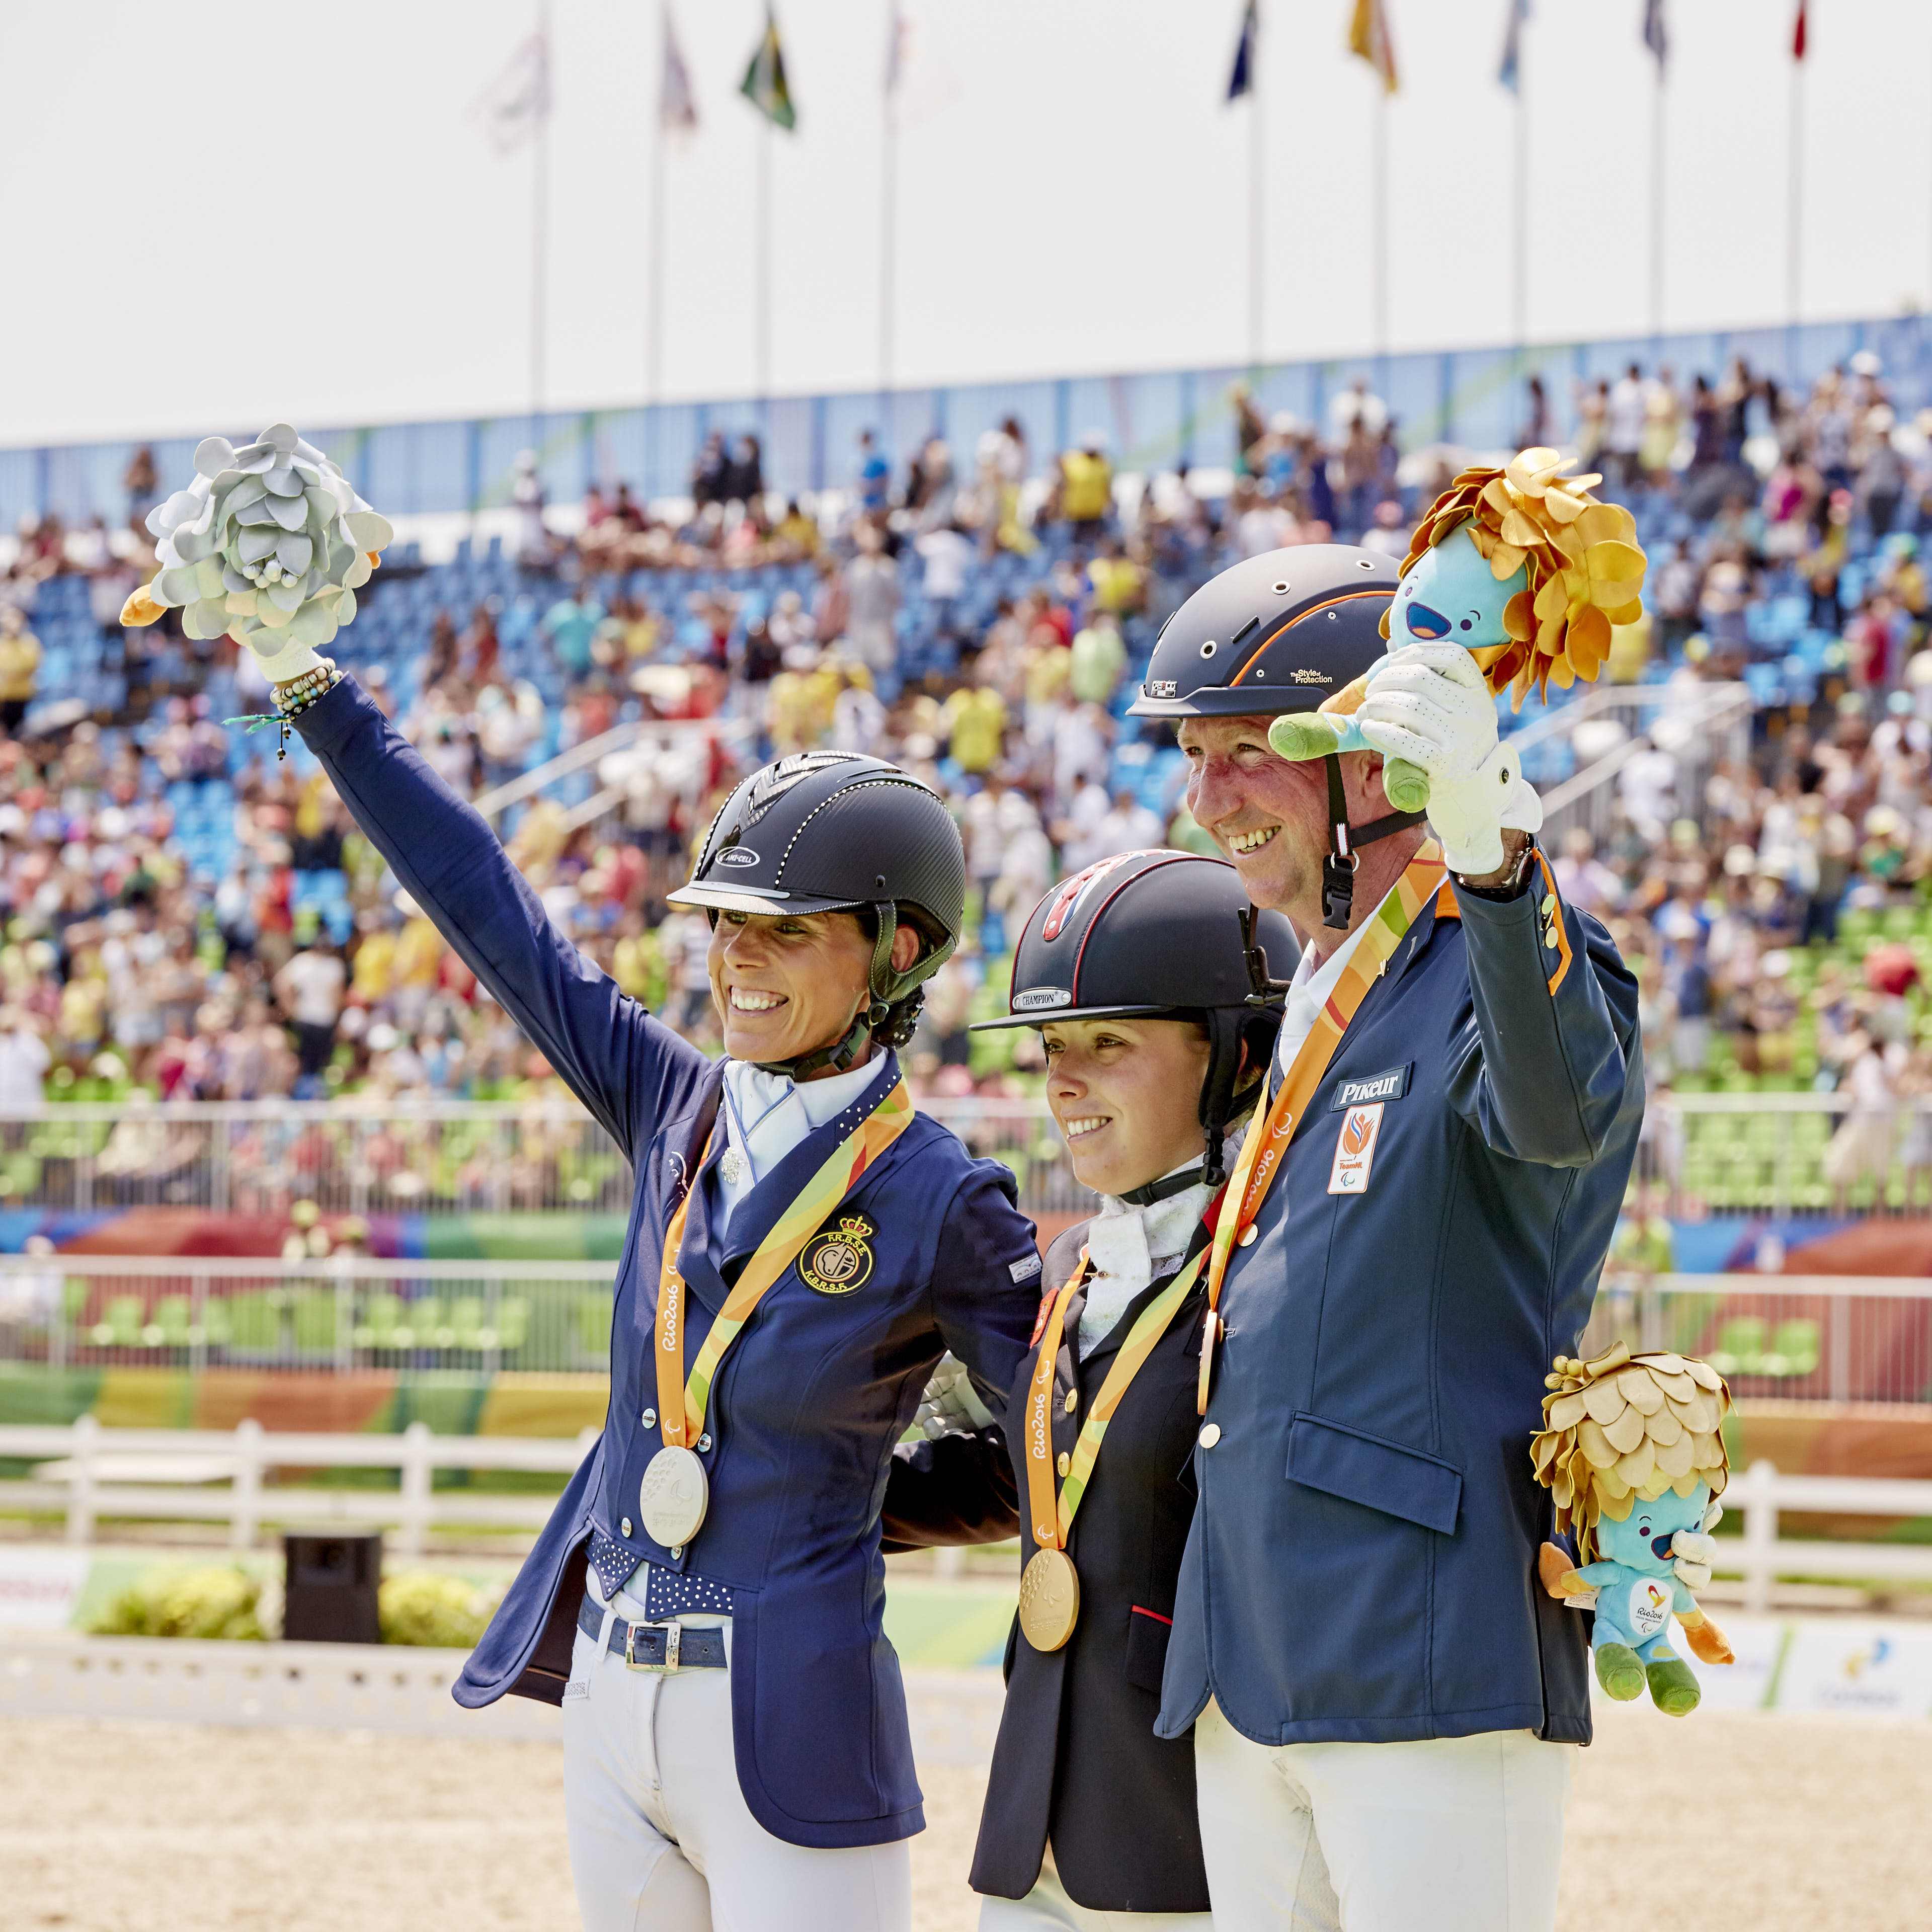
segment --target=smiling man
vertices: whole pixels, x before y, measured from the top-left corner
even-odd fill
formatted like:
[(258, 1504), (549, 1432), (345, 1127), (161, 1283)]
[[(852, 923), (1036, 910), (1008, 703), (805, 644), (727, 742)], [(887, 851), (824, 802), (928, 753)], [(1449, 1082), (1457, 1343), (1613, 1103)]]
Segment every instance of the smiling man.
[[(1134, 712), (1174, 720), (1189, 764), (1189, 807), (1232, 860), (1252, 902), (1285, 914), (1302, 944), (1268, 1087), (1224, 1201), (1204, 1343), (1212, 1374), (1193, 1460), (1198, 1491), (1165, 1671), (1160, 1735), (1195, 1731), (1203, 1849), (1216, 1922), (1388, 1932), (1544, 1932), (1553, 1922), (1570, 1749), (1590, 1736), (1585, 1625), (1535, 1587), (1536, 1553), (1551, 1524), (1527, 1454), (1550, 1360), (1580, 1338), (1632, 1162), (1643, 1100), (1635, 986), (1603, 927), (1562, 903), (1534, 842), (1541, 807), (1498, 737), (1494, 700), (1460, 644), (1409, 645), (1378, 675), (1358, 716), (1372, 752), (1290, 764), (1269, 748), (1270, 722), (1342, 689), (1384, 654), (1379, 626), (1399, 578), (1387, 558), (1342, 546), (1306, 546), (1249, 560), (1197, 592), (1162, 631)], [(1429, 818), (1391, 812), (1382, 788), (1382, 755), (1408, 758), (1430, 779)]]

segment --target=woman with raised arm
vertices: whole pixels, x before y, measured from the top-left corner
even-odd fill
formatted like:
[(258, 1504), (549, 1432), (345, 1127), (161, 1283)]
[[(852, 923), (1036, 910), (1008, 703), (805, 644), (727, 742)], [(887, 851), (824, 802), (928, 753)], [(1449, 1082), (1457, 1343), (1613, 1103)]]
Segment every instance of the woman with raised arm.
[[(1078, 1180), (1100, 1196), (1099, 1213), (1062, 1233), (1049, 1249), (1033, 1346), (1010, 1384), (1006, 1431), (952, 1432), (898, 1455), (885, 1502), (887, 1548), (999, 1539), (1024, 1526), (1020, 1607), (1006, 1654), (1008, 1690), (970, 1882), (984, 1898), (980, 1932), (1096, 1931), (1131, 1921), (1151, 1932), (1207, 1932), (1211, 1923), (1197, 1818), (1192, 1740), (1154, 1736), (1176, 1582), (1194, 1504), (1191, 1470), (1209, 1237), (1226, 1174), (1226, 1137), (1249, 1107), (1280, 1024), (1280, 990), (1268, 971), (1291, 970), (1297, 951), (1286, 921), (1264, 912), (1250, 933), (1246, 895), (1228, 864), (1170, 850), (1111, 857), (1059, 885), (1033, 911), (1016, 952), (1008, 1018), (982, 1024), (1040, 1028), (1048, 1062), (1048, 1097)], [(971, 1412), (962, 1389), (940, 1410)]]
[(556, 928), (483, 820), (440, 782), (350, 678), (289, 650), (270, 660), (279, 704), (401, 884), (615, 1140), (634, 1168), (637, 1190), (616, 1287), (609, 1418), (455, 1687), (467, 1706), (514, 1692), (562, 1704), (571, 1859), (584, 1924), (592, 1932), (786, 1928), (788, 1932), (905, 1932), (910, 1916), (908, 1838), (923, 1827), (897, 1659), (883, 1635), (879, 1514), (892, 1456), (937, 1361), (950, 1348), (994, 1407), (1003, 1407), (1034, 1320), (1041, 1262), (1009, 1174), (914, 1112), (892, 1049), (910, 1036), (922, 982), (953, 950), (962, 918), (963, 861), (958, 833), (938, 796), (890, 764), (831, 751), (767, 765), (730, 793), (674, 904), (701, 909), (713, 924), (708, 968), (728, 1058), (712, 1062), (627, 998)]

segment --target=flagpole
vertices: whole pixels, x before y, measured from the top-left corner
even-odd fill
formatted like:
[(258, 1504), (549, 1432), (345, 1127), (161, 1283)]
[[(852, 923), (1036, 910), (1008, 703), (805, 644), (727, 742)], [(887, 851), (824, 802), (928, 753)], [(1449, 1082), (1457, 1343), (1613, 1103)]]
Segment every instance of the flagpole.
[(542, 453), (546, 384), (548, 225), (550, 102), (550, 0), (537, 0), (536, 32), (541, 60), (541, 88), (532, 140), (532, 202), (530, 346), (530, 404), (532, 446)]
[(1794, 51), (1790, 92), (1789, 122), (1789, 170), (1787, 188), (1786, 336), (1786, 380), (1794, 383), (1797, 379), (1801, 306), (1802, 231), (1803, 55)]
[(1519, 32), (1514, 115), (1514, 172), (1511, 326), (1512, 340), (1520, 367), (1526, 350), (1529, 231), (1529, 165), (1527, 87), (1521, 36)]
[(1249, 361), (1252, 370), (1258, 373), (1262, 367), (1264, 340), (1264, 132), (1258, 85), (1259, 71), (1260, 8), (1257, 3), (1255, 13), (1255, 31), (1247, 56), (1247, 106), (1250, 118)]
[(884, 445), (890, 457), (892, 440), (889, 418), (894, 377), (896, 258), (898, 135), (896, 91), (898, 80), (899, 7), (897, 0), (889, 0), (889, 66), (884, 94), (881, 145), (880, 278), (880, 307), (878, 329), (878, 374)]
[(1653, 359), (1661, 358), (1664, 328), (1664, 300), (1666, 199), (1665, 186), (1666, 140), (1664, 67), (1661, 58), (1656, 62), (1652, 107), (1651, 198), (1651, 245), (1649, 313)]
[[(1388, 350), (1388, 89), (1378, 79), (1373, 134), (1372, 209), (1374, 261), (1372, 284), (1372, 341), (1378, 365), (1385, 362)], [(1386, 372), (1378, 366), (1377, 382), (1386, 391)]]
[(647, 290), (646, 400), (648, 407), (661, 400), (663, 344), (663, 304), (666, 209), (666, 172), (668, 148), (664, 110), (669, 60), (670, 32), (668, 0), (658, 0), (660, 64), (658, 106), (653, 130)]
[(771, 270), (771, 124), (768, 115), (760, 113), (757, 135), (755, 235), (756, 271), (754, 359), (756, 399), (762, 410), (769, 397), (770, 382), (772, 280)]

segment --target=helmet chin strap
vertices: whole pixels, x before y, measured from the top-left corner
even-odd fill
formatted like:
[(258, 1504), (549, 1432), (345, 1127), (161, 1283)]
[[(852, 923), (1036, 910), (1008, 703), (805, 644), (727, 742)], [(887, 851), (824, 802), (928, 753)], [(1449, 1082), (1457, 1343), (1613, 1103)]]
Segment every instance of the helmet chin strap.
[(1324, 928), (1346, 932), (1352, 921), (1354, 872), (1359, 864), (1359, 848), (1425, 822), (1426, 812), (1391, 813), (1360, 828), (1350, 828), (1338, 754), (1325, 756), (1330, 846), (1323, 860)]
[(891, 957), (898, 924), (895, 902), (886, 901), (874, 904), (878, 932), (867, 980), (867, 996), (860, 1002), (846, 1030), (837, 1041), (788, 1060), (752, 1063), (764, 1071), (788, 1076), (796, 1082), (829, 1066), (843, 1073), (858, 1062), (876, 1029), (890, 1016), (892, 992), (896, 978), (891, 970)]

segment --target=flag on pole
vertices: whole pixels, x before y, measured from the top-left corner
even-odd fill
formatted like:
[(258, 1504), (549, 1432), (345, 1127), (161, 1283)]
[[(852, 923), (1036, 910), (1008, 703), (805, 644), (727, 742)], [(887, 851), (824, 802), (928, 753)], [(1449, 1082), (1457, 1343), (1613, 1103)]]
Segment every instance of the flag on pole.
[(699, 125), (692, 80), (676, 38), (669, 6), (664, 9), (661, 90), (658, 113), (661, 128), (668, 134), (676, 135), (694, 132)]
[(1808, 51), (1808, 0), (1798, 0), (1791, 53), (1795, 61), (1802, 61), (1805, 58)]
[(939, 22), (932, 8), (922, 9), (922, 17), (916, 21), (905, 4), (894, 7), (889, 44), (885, 93), (901, 124), (910, 126), (931, 118), (962, 98), (962, 88), (939, 35)]
[(530, 139), (550, 108), (548, 52), (544, 36), (538, 33), (521, 43), (510, 60), (472, 104), (470, 112), (496, 154), (510, 155)]
[(786, 76), (781, 44), (774, 15), (768, 9), (764, 32), (741, 82), (740, 92), (773, 124), (789, 131), (796, 128), (796, 115)]
[(1398, 84), (1395, 61), (1384, 0), (1354, 0), (1348, 38), (1348, 51), (1367, 62), (1379, 74), (1386, 92), (1396, 92)]
[(1668, 40), (1664, 0), (1646, 0), (1642, 34), (1643, 43), (1655, 58), (1659, 79), (1662, 79), (1666, 64)]
[(1508, 12), (1504, 40), (1497, 76), (1499, 84), (1513, 94), (1518, 93), (1521, 28), (1530, 16), (1530, 0), (1508, 0)]
[(1226, 96), (1229, 103), (1255, 90), (1254, 67), (1258, 24), (1258, 0), (1247, 0)]

